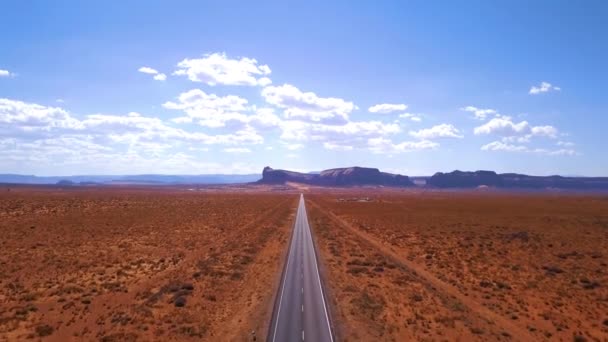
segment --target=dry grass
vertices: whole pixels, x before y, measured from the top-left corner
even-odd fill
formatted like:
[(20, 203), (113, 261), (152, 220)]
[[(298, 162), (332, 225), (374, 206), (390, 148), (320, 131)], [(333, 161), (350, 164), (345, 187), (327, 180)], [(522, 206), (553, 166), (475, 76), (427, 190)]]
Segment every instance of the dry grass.
[(49, 340), (63, 341), (71, 339), (112, 341), (151, 340), (240, 340), (250, 337), (252, 329), (262, 337), (268, 323), (276, 282), (289, 235), (297, 196), (268, 194), (188, 193), (184, 191), (119, 189), (82, 191), (39, 190), (27, 188), (0, 194), (0, 340), (19, 340), (42, 337)]
[(420, 194), (388, 192), (378, 193), (365, 202), (339, 200), (357, 193), (327, 194), (308, 196), (311, 219), (326, 267), (336, 313), (345, 340), (542, 340), (551, 337), (569, 341), (576, 337), (592, 340), (608, 340), (608, 327), (602, 323), (608, 316), (608, 198), (596, 196), (487, 194), (441, 192)]

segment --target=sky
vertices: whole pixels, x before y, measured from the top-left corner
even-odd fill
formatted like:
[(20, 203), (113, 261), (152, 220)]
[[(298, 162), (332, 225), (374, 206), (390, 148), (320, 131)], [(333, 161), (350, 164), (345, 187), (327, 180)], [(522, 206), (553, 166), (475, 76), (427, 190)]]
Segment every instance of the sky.
[(168, 173), (173, 174), (260, 173), (264, 166), (306, 171), (358, 165), (415, 176), (455, 170), (490, 170), (541, 175), (607, 176), (608, 81), (608, 1), (254, 1), (9, 1), (3, 2), (0, 26), (0, 173), (47, 175)]

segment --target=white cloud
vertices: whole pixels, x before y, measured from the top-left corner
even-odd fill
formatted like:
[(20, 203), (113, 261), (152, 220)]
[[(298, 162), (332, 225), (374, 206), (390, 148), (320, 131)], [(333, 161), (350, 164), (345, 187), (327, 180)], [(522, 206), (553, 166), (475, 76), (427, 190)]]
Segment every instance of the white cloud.
[(294, 119), (305, 120), (314, 122), (343, 123), (347, 121), (350, 113), (357, 107), (353, 103), (339, 98), (334, 98), (330, 97), (326, 98), (318, 97), (314, 92), (303, 92), (294, 86), (287, 84), (280, 86), (269, 86), (263, 89), (262, 95), (268, 103), (278, 107), (284, 109), (284, 116), (289, 119)]
[(187, 116), (173, 119), (174, 122), (179, 123), (197, 122), (199, 125), (214, 128), (226, 126), (229, 122), (246, 123), (249, 119), (243, 112), (249, 110), (248, 103), (246, 99), (233, 95), (223, 96), (219, 96), (215, 94), (208, 94), (199, 89), (193, 89), (179, 95), (176, 102), (169, 101), (163, 104), (166, 109), (182, 110)]
[(377, 104), (368, 108), (368, 111), (372, 113), (382, 113), (380, 114), (390, 113), (396, 111), (402, 111), (407, 110), (408, 106), (404, 104)]
[(559, 87), (555, 86), (550, 83), (546, 82), (542, 81), (544, 82), (541, 82), (540, 86), (532, 86), (529, 91), (529, 94), (535, 95), (537, 94), (544, 93), (552, 91), (559, 91), (562, 89)]
[(4, 69), (0, 69), (0, 78), (5, 77), (12, 77), (16, 76), (16, 74)]
[(558, 130), (554, 127), (552, 126), (547, 125), (543, 126), (536, 126), (531, 128), (531, 132), (533, 136), (542, 136), (547, 137), (554, 138), (558, 135)]
[(227, 134), (219, 134), (213, 135), (200, 132), (191, 132), (169, 126), (159, 118), (144, 116), (138, 113), (130, 113), (126, 115), (91, 114), (82, 119), (78, 119), (63, 109), (7, 99), (0, 99), (0, 132), (2, 136), (11, 138), (31, 140), (54, 138), (70, 135), (91, 136), (110, 143), (132, 143), (138, 141), (170, 141), (182, 143), (193, 143), (209, 145), (215, 144), (226, 145), (260, 144), (264, 139), (252, 127), (246, 127)]
[(138, 69), (139, 72), (147, 74), (154, 75), (153, 78), (155, 80), (161, 81), (165, 81), (167, 77), (164, 73), (159, 73), (156, 69), (150, 68), (152, 67), (143, 66)]
[(460, 110), (473, 113), (476, 119), (482, 120), (486, 119), (488, 115), (498, 115), (497, 111), (493, 109), (483, 109), (472, 106), (467, 106), (460, 109)]
[(528, 147), (521, 145), (514, 145), (505, 143), (498, 141), (494, 141), (481, 147), (481, 150), (488, 151), (507, 151), (511, 152), (520, 151), (527, 151)]
[(427, 140), (415, 141), (406, 141), (399, 143), (395, 144), (389, 139), (380, 137), (378, 138), (372, 138), (367, 140), (368, 148), (371, 152), (378, 154), (393, 154), (431, 149), (435, 149), (439, 147), (438, 143)]
[(549, 155), (558, 156), (566, 155), (567, 156), (573, 156), (578, 154), (575, 150), (571, 149), (558, 149), (560, 150), (549, 151), (548, 153)]
[(340, 144), (332, 142), (324, 142), (323, 145), (324, 148), (331, 151), (350, 151), (354, 149), (354, 147), (350, 145)]
[(510, 117), (506, 116), (499, 116), (474, 129), (474, 135), (493, 134), (503, 136), (503, 142), (514, 142), (525, 143), (529, 142), (532, 137), (541, 137), (556, 138), (558, 134), (558, 129), (550, 125), (536, 126), (530, 126), (527, 121), (522, 121), (518, 123), (514, 123)]
[(254, 86), (259, 85), (264, 86), (270, 84), (271, 80), (267, 77), (271, 72), (270, 68), (266, 65), (258, 65), (257, 60), (249, 58), (243, 57), (239, 59), (231, 59), (227, 57), (225, 53), (205, 54), (202, 58), (192, 59), (185, 59), (178, 63), (178, 68), (173, 75), (187, 76), (192, 82), (202, 82), (212, 86), (219, 85), (241, 85)]
[(474, 134), (478, 135), (485, 134), (497, 134), (505, 136), (513, 136), (517, 135), (526, 134), (530, 131), (530, 127), (527, 121), (523, 121), (518, 123), (513, 122), (510, 117), (506, 116), (500, 116), (492, 119), (486, 123), (474, 129)]
[(555, 144), (557, 144), (557, 146), (569, 147), (573, 147), (575, 144), (571, 142), (563, 141), (559, 141)]
[(448, 138), (463, 138), (463, 135), (461, 135), (459, 130), (450, 124), (440, 124), (427, 129), (423, 129), (416, 131), (410, 131), (409, 134), (414, 137), (421, 139)]
[(401, 131), (399, 125), (395, 124), (387, 124), (377, 121), (349, 122), (343, 125), (330, 125), (310, 123), (301, 121), (283, 121), (280, 126), (282, 132), (281, 139), (286, 140), (307, 141), (311, 140), (316, 141), (338, 141), (349, 140), (353, 138), (372, 137), (384, 136), (397, 133)]
[(158, 71), (150, 67), (144, 66), (138, 69), (139, 72), (149, 74), (154, 75), (158, 74)]
[(251, 153), (251, 150), (247, 148), (233, 147), (235, 148), (227, 148), (223, 149), (224, 152), (231, 153)]
[(9, 128), (18, 129), (22, 131), (49, 130), (56, 128), (77, 128), (81, 127), (81, 123), (77, 120), (70, 116), (68, 112), (58, 107), (49, 107), (7, 99), (0, 99), (0, 124), (7, 124)]
[(93, 114), (80, 117), (73, 115), (64, 109), (9, 99), (0, 99), (0, 163), (2, 170), (21, 170), (30, 168), (34, 170), (56, 170), (60, 167), (78, 172), (123, 173), (143, 173), (152, 170), (161, 173), (190, 173), (194, 170), (205, 173), (244, 173), (259, 172), (260, 167), (241, 163), (225, 164), (201, 162), (195, 157), (178, 151), (206, 151), (210, 145), (221, 145), (233, 152), (245, 153), (249, 145), (262, 144), (264, 139), (252, 126), (222, 134), (210, 134), (199, 131), (189, 131), (173, 127), (161, 119), (131, 112), (125, 115)]
[(263, 77), (259, 79), (258, 80), (258, 85), (265, 87), (271, 84), (272, 82), (273, 81), (269, 78), (267, 77)]
[(520, 152), (538, 154), (553, 156), (568, 155), (576, 155), (577, 153), (572, 149), (566, 149), (550, 150), (542, 148), (531, 148), (527, 146), (523, 145), (515, 145), (499, 141), (495, 141), (482, 146), (480, 150), (487, 151), (492, 151), (515, 152)]
[(418, 122), (422, 121), (420, 114), (404, 113), (403, 113), (399, 115), (399, 118), (408, 119), (412, 120), (410, 121)]
[(167, 77), (165, 74), (161, 73), (158, 74), (153, 77), (154, 80), (162, 81), (165, 81)]
[(281, 118), (274, 113), (274, 109), (270, 108), (257, 108), (255, 114), (248, 116), (248, 124), (256, 128), (261, 129), (266, 129), (280, 126), (282, 122)]

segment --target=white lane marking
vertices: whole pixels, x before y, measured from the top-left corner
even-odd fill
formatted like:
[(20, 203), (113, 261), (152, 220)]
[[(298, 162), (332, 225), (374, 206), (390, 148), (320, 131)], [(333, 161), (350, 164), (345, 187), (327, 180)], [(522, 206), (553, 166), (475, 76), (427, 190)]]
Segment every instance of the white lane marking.
[(304, 311), (304, 306), (302, 303), (301, 310), (303, 313)]
[(304, 339), (304, 330), (302, 330), (302, 339), (304, 342), (305, 337)]
[(303, 295), (304, 291), (303, 286), (301, 290), (301, 291)]
[[(311, 245), (313, 249), (313, 259), (315, 263), (315, 268), (317, 272), (317, 276), (319, 288), (321, 293), (325, 315), (331, 341), (334, 342), (333, 337), (331, 329), (327, 311), (325, 303), (324, 295), (320, 280), (320, 276), (317, 263), (316, 257), (316, 253), (314, 253), (314, 244), (312, 238), (312, 237), (308, 223), (307, 216), (306, 218), (306, 222), (305, 227), (307, 227), (308, 236), (311, 243)], [(303, 205), (303, 194), (301, 198), (301, 199)], [(305, 213), (305, 208), (304, 211)]]
[(278, 330), (280, 314), (281, 310), (282, 300), (284, 292), (286, 280), (288, 273), (292, 251), (292, 247), (295, 243), (296, 237), (294, 232), (292, 237), (292, 241), (290, 245), (290, 249), (288, 253), (288, 257), (287, 264), (285, 272), (285, 277), (283, 280), (283, 285), (282, 287), (280, 299), (275, 328), (273, 336), (273, 342), (275, 341), (276, 337), (277, 330)]

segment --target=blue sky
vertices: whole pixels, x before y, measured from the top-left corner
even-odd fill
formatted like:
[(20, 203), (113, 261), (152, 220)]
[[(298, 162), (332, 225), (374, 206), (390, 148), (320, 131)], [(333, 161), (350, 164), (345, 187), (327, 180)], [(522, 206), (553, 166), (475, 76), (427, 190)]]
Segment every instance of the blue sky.
[(269, 2), (137, 1), (86, 2), (78, 1), (13, 1), (3, 4), (0, 35), (0, 172), (45, 175), (164, 173), (193, 174), (259, 172), (264, 165), (299, 170), (314, 170), (353, 165), (369, 166), (410, 175), (428, 175), (438, 171), (486, 169), (533, 174), (608, 175), (606, 152), (608, 53), (608, 5), (602, 1), (573, 2), (569, 1), (358, 2), (346, 1)]

